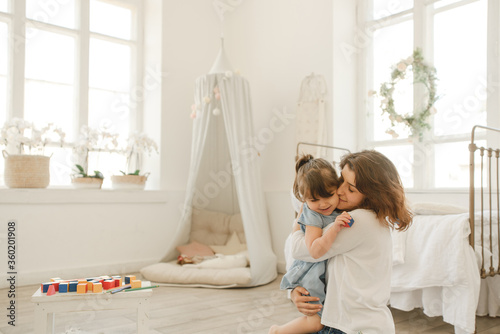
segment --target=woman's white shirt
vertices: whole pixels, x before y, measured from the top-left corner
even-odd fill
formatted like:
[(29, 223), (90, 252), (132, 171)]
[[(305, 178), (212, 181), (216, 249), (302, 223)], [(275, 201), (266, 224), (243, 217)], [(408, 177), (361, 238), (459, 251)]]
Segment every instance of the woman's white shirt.
[(293, 258), (310, 262), (315, 262), (328, 259), (326, 278), (327, 291), (322, 318), (322, 324), (342, 331), (348, 334), (356, 334), (360, 331), (364, 334), (388, 334), (395, 333), (393, 318), (388, 307), (392, 267), (392, 242), (389, 228), (381, 224), (372, 211), (359, 209), (349, 212), (355, 223), (349, 228), (342, 228), (329, 251), (322, 257), (314, 260), (310, 255), (305, 244), (304, 233), (297, 231), (291, 235), (291, 251)]

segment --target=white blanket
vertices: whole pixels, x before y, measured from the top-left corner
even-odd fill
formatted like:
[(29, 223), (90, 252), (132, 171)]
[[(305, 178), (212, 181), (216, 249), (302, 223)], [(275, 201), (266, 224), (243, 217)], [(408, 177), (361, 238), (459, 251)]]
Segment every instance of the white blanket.
[[(440, 286), (452, 286), (463, 283), (465, 266), (463, 259), (463, 252), (469, 233), (468, 215), (464, 214), (457, 215), (443, 215), (415, 216), (411, 227), (405, 232), (393, 232), (394, 252), (403, 247), (400, 239), (404, 238), (405, 243), (404, 248), (404, 263), (394, 265), (391, 286), (393, 292), (409, 291), (420, 288)], [(399, 258), (403, 258), (400, 254)]]
[[(407, 311), (417, 308), (423, 308), (425, 314), (432, 317), (437, 316), (443, 316), (443, 320), (454, 325), (456, 333), (473, 333), (475, 328), (475, 320), (476, 308), (479, 296), (479, 287), (480, 281), (474, 253), (468, 242), (468, 236), (470, 231), (468, 214), (455, 214), (451, 215), (415, 215), (413, 223), (409, 230), (403, 234), (394, 234), (393, 239), (395, 256), (404, 259), (393, 266), (390, 303), (392, 307)], [(401, 245), (404, 240), (404, 250)]]

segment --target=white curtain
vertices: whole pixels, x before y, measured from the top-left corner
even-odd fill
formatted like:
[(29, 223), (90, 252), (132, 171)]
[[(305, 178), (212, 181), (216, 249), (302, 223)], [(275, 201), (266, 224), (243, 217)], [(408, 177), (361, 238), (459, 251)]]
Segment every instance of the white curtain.
[[(241, 76), (220, 74), (208, 74), (197, 79), (195, 89), (196, 116), (193, 121), (193, 133), (190, 169), (183, 214), (170, 251), (169, 257), (175, 254), (175, 246), (188, 243), (191, 226), (191, 207), (195, 207), (232, 213), (241, 212), (249, 255), (252, 280), (248, 286), (264, 285), (277, 277), (276, 257), (272, 250), (270, 231), (262, 187), (258, 160), (260, 155), (253, 144), (254, 136), (249, 82)], [(214, 183), (214, 175), (225, 172), (232, 174), (231, 182), (217, 189), (217, 194), (207, 194), (207, 184)]]

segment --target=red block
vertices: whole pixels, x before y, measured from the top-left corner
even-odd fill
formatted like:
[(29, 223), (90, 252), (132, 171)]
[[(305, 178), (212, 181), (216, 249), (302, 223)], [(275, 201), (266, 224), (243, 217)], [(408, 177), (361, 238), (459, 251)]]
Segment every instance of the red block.
[(54, 295), (56, 292), (55, 287), (52, 283), (48, 289), (47, 293), (47, 297), (48, 296)]
[(102, 284), (103, 289), (107, 290), (111, 289), (115, 287), (115, 283), (114, 280), (104, 280), (104, 282)]

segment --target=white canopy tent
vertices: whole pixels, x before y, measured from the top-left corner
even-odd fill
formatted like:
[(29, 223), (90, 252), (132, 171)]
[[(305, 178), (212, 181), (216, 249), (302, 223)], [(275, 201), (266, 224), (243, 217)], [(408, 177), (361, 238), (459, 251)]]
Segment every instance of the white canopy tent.
[(277, 275), (276, 257), (272, 249), (269, 225), (261, 182), (258, 152), (253, 144), (255, 138), (254, 134), (249, 83), (246, 79), (233, 73), (222, 47), (216, 61), (209, 74), (201, 76), (196, 80), (195, 91), (195, 101), (193, 115), (193, 127), (191, 157), (186, 195), (181, 219), (172, 244), (166, 258), (171, 259), (177, 256), (176, 247), (190, 242), (193, 209), (199, 209), (220, 212), (230, 215), (240, 213), (247, 245), (251, 280), (243, 286), (255, 286), (265, 284), (275, 279)]

